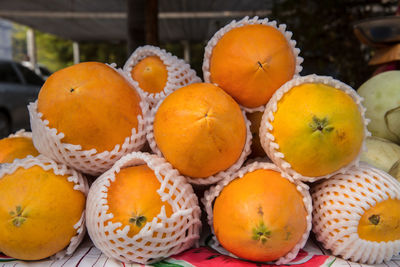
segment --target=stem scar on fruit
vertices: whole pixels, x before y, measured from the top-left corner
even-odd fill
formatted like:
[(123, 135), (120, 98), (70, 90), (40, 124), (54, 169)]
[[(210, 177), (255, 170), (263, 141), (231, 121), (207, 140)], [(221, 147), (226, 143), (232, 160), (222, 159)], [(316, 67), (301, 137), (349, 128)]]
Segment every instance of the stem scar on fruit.
[(315, 133), (315, 131), (319, 131), (321, 132), (325, 130), (327, 132), (331, 132), (334, 128), (333, 126), (329, 126), (329, 123), (327, 118), (325, 117), (321, 119), (317, 117), (314, 115), (312, 119), (312, 121), (309, 125), (312, 129)]
[(271, 235), (271, 230), (270, 232), (266, 226), (265, 227), (264, 221), (260, 221), (259, 225), (253, 228), (252, 233), (253, 231), (252, 239), (258, 241), (259, 241), (263, 244), (265, 244), (267, 242)]
[(371, 216), (367, 219), (374, 225), (378, 225), (380, 220), (380, 216), (379, 215), (375, 215), (375, 214)]
[(19, 205), (17, 205), (15, 211), (10, 211), (9, 213), (12, 217), (12, 222), (14, 226), (19, 227), (25, 222), (26, 218), (22, 213), (23, 213), (22, 207)]
[(132, 214), (134, 215), (129, 219), (129, 223), (133, 223), (134, 224), (138, 227), (142, 227), (142, 226), (147, 220), (147, 218), (145, 216), (141, 215), (137, 216), (136, 214)]

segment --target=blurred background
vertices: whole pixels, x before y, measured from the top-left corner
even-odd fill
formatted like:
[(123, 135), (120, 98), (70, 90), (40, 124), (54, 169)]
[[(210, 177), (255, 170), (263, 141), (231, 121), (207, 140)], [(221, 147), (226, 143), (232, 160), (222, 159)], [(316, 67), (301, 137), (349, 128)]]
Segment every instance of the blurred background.
[[(357, 28), (360, 23), (384, 17), (394, 17), (399, 8), (399, 0), (256, 0), (252, 1), (242, 0), (225, 1), (217, 0), (97, 0), (0, 0), (0, 136), (19, 128), (29, 128), (27, 124), (14, 122), (27, 116), (25, 103), (34, 99), (42, 83), (51, 73), (75, 63), (86, 61), (115, 62), (121, 68), (128, 57), (138, 46), (146, 44), (157, 45), (184, 59), (196, 70), (198, 75), (202, 77), (201, 67), (205, 45), (217, 30), (234, 19), (240, 19), (245, 16), (267, 17), (281, 24), (286, 24), (288, 30), (293, 32), (293, 37), (301, 51), (301, 55), (304, 59), (302, 75), (314, 73), (321, 75), (329, 75), (357, 88), (373, 74), (383, 68), (398, 68), (396, 59), (371, 61), (383, 49), (394, 46), (400, 41), (392, 36), (400, 36), (400, 20), (391, 20), (392, 26), (388, 26), (384, 22), (375, 27), (375, 32), (361, 27)], [(24, 103), (16, 101), (18, 97), (14, 88), (13, 95), (3, 93), (11, 84), (19, 84), (20, 95), (25, 95)], [(377, 40), (372, 39), (374, 34), (382, 39)]]

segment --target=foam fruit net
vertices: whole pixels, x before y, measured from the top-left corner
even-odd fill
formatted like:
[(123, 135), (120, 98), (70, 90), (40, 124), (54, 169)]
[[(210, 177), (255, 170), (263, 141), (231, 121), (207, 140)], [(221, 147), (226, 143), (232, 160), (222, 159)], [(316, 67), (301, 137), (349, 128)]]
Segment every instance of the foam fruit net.
[[(211, 83), (210, 63), (210, 59), (212, 54), (213, 49), (224, 34), (235, 28), (241, 27), (247, 25), (259, 24), (273, 27), (280, 31), (285, 37), (289, 44), (292, 48), (296, 61), (296, 65), (294, 77), (298, 76), (302, 69), (301, 63), (303, 62), (303, 58), (299, 56), (300, 52), (300, 49), (295, 47), (296, 45), (296, 41), (291, 39), (293, 34), (289, 31), (286, 31), (286, 25), (282, 24), (278, 25), (276, 21), (269, 21), (269, 18), (259, 19), (257, 15), (251, 19), (247, 16), (242, 19), (238, 21), (234, 20), (222, 28), (217, 31), (214, 35), (208, 42), (205, 48), (202, 70), (203, 70), (204, 82)], [(265, 111), (265, 106), (255, 107), (257, 108), (247, 108), (242, 106), (241, 108), (247, 112)]]
[[(274, 171), (281, 172), (274, 164), (267, 162), (254, 162), (247, 165), (236, 172), (229, 177), (221, 181), (217, 184), (211, 187), (205, 194), (202, 200), (207, 214), (207, 221), (211, 228), (213, 236), (213, 241), (211, 246), (219, 252), (223, 254), (235, 257), (236, 256), (227, 251), (221, 246), (216, 237), (213, 225), (213, 204), (215, 200), (219, 195), (225, 186), (235, 179), (240, 179), (247, 173), (260, 169), (272, 170)], [(295, 258), (301, 248), (303, 248), (308, 238), (312, 226), (311, 222), (312, 218), (312, 202), (308, 186), (299, 181), (293, 180), (291, 177), (281, 173), (282, 177), (288, 180), (292, 183), (296, 185), (296, 189), (303, 195), (303, 202), (308, 214), (306, 219), (307, 221), (307, 227), (301, 239), (290, 252), (278, 259), (274, 264), (286, 264)]]
[[(268, 103), (264, 112), (260, 126), (260, 141), (262, 146), (270, 159), (280, 168), (282, 172), (286, 173), (296, 179), (306, 182), (313, 182), (324, 178), (328, 178), (338, 173), (342, 173), (354, 166), (358, 166), (360, 155), (362, 151), (366, 150), (365, 142), (365, 138), (371, 135), (367, 129), (367, 125), (369, 120), (365, 118), (365, 113), (366, 109), (361, 105), (362, 98), (349, 86), (339, 81), (327, 76), (318, 76), (313, 74), (311, 75), (295, 78), (285, 84), (275, 92)], [(353, 98), (354, 101), (357, 105), (364, 123), (364, 138), (358, 156), (351, 162), (345, 166), (334, 172), (323, 176), (311, 177), (304, 176), (294, 170), (291, 166), (292, 165), (285, 160), (285, 155), (279, 151), (279, 145), (275, 141), (275, 137), (273, 134), (273, 128), (272, 123), (274, 120), (274, 114), (278, 108), (278, 103), (283, 97), (285, 93), (289, 92), (292, 88), (306, 83), (321, 83), (341, 90)]]
[[(221, 180), (234, 174), (237, 170), (241, 168), (248, 155), (251, 153), (251, 149), (252, 135), (250, 131), (250, 122), (247, 118), (244, 111), (242, 111), (243, 117), (245, 121), (246, 125), (246, 142), (243, 149), (241, 154), (236, 162), (231, 166), (227, 169), (219, 172), (211, 176), (204, 178), (194, 178), (187, 176), (184, 177), (192, 184), (203, 185), (207, 185), (214, 184)], [(161, 150), (159, 149), (155, 140), (154, 133), (154, 122), (157, 111), (162, 103), (162, 100), (158, 105), (149, 112), (146, 118), (147, 122), (146, 121), (147, 129), (147, 134), (146, 138), (152, 151), (159, 156), (163, 157)]]
[[(65, 165), (57, 163), (49, 159), (42, 155), (40, 155), (36, 157), (29, 156), (23, 159), (16, 159), (13, 163), (7, 164), (2, 164), (0, 168), (0, 179), (6, 175), (12, 174), (19, 168), (29, 169), (34, 166), (38, 166), (47, 171), (51, 170), (57, 175), (68, 176), (67, 181), (74, 183), (73, 189), (80, 191), (87, 196), (89, 189), (88, 183), (84, 177), (78, 172), (70, 168)], [(85, 212), (84, 210), (80, 219), (74, 226), (77, 232), (75, 236), (71, 238), (69, 245), (63, 250), (59, 252), (52, 256), (53, 258), (58, 259), (62, 258), (67, 255), (71, 255), (76, 249), (84, 238), (86, 232), (85, 221)]]
[[(201, 226), (200, 217), (200, 209), (197, 198), (192, 188), (178, 172), (162, 158), (142, 152), (134, 152), (123, 157), (108, 171), (99, 177), (92, 185), (87, 199), (87, 224), (89, 235), (96, 246), (106, 255), (124, 262), (136, 262), (144, 264), (158, 261), (171, 255), (177, 254), (191, 247), (199, 239)], [(160, 189), (157, 191), (162, 201), (168, 201), (174, 211), (171, 217), (167, 217), (163, 206), (160, 213), (151, 221), (147, 222), (140, 232), (131, 238), (127, 236), (130, 226), (125, 226), (122, 230), (118, 229), (122, 224), (109, 221), (114, 215), (108, 211), (107, 194), (110, 184), (115, 181), (115, 175), (123, 168), (144, 164), (153, 170), (161, 185)]]
[[(34, 145), (40, 153), (54, 160), (65, 164), (79, 171), (95, 176), (101, 174), (107, 170), (120, 158), (124, 155), (131, 152), (140, 150), (143, 146), (146, 140), (146, 127), (144, 118), (149, 110), (147, 102), (142, 100), (140, 104), (143, 116), (138, 115), (138, 125), (137, 129), (133, 128), (131, 136), (126, 137), (122, 145), (117, 144), (112, 151), (105, 151), (97, 154), (96, 149), (86, 150), (82, 150), (81, 146), (71, 144), (63, 143), (64, 133), (56, 131), (57, 129), (48, 127), (49, 122), (42, 119), (43, 115), (37, 111), (37, 101), (29, 104), (28, 107), (32, 132), (32, 137)], [(128, 79), (121, 70), (116, 70), (127, 79)], [(113, 68), (114, 65), (109, 66)]]
[(32, 137), (32, 133), (30, 132), (28, 132), (23, 129), (21, 129), (14, 133), (9, 135), (8, 138), (19, 137), (33, 138)]
[[(165, 50), (154, 46), (146, 45), (136, 49), (128, 59), (123, 68), (125, 73), (129, 78), (130, 82), (134, 84), (135, 88), (139, 89), (145, 100), (149, 103), (150, 107), (154, 107), (158, 102), (177, 89), (186, 85), (193, 83), (200, 83), (201, 79), (197, 76), (195, 71), (191, 69), (190, 65), (183, 60), (178, 58)], [(168, 73), (167, 82), (163, 90), (159, 93), (149, 93), (140, 88), (139, 83), (132, 79), (131, 72), (132, 68), (143, 59), (150, 56), (157, 56), (165, 65)]]
[(359, 237), (357, 230), (360, 219), (364, 212), (377, 204), (389, 198), (394, 199), (400, 199), (400, 183), (386, 173), (371, 166), (366, 163), (361, 162), (359, 167), (353, 167), (344, 174), (338, 174), (331, 178), (315, 185), (312, 189), (312, 196), (314, 205), (313, 218), (313, 231), (318, 239), (326, 249), (330, 249), (334, 255), (339, 255), (345, 259), (350, 259), (356, 262), (372, 264), (378, 264), (384, 261), (389, 261), (394, 255), (398, 255), (400, 251), (400, 240), (385, 242), (379, 242), (364, 240)]

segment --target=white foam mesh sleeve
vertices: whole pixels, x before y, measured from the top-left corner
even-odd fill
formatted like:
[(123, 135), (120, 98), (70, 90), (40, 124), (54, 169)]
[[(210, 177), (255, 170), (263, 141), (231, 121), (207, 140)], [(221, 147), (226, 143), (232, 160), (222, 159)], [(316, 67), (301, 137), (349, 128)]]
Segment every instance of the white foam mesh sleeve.
[(313, 217), (313, 232), (315, 233), (317, 240), (321, 242), (326, 249), (330, 249), (334, 255), (360, 263), (379, 264), (385, 261), (389, 261), (394, 256), (399, 254), (400, 250), (400, 240), (385, 242), (378, 242), (361, 239), (358, 234), (358, 224), (364, 212), (374, 206), (378, 203), (388, 199), (400, 199), (400, 183), (388, 174), (361, 161), (358, 167), (354, 166), (345, 173), (336, 175), (328, 179), (314, 185), (311, 191), (314, 204)]
[(32, 133), (28, 131), (25, 131), (25, 129), (21, 129), (16, 132), (9, 135), (8, 138), (17, 137), (21, 137), (32, 138)]
[(275, 264), (284, 264), (288, 263), (296, 257), (300, 249), (304, 247), (307, 241), (312, 225), (311, 223), (312, 219), (312, 210), (313, 210), (311, 197), (309, 191), (309, 187), (301, 182), (293, 179), (293, 178), (282, 173), (276, 165), (268, 162), (253, 162), (253, 163), (246, 165), (235, 173), (211, 187), (206, 191), (202, 200), (206, 211), (208, 224), (210, 225), (213, 236), (212, 247), (221, 253), (235, 257), (235, 255), (229, 252), (222, 247), (216, 238), (213, 226), (213, 205), (214, 201), (219, 195), (225, 186), (235, 179), (239, 179), (248, 173), (260, 169), (272, 170), (281, 173), (282, 177), (296, 185), (296, 189), (302, 194), (305, 208), (307, 212), (307, 227), (301, 239), (290, 252), (276, 260)]
[[(201, 225), (200, 216), (201, 212), (197, 198), (190, 184), (168, 163), (161, 157), (141, 152), (134, 152), (123, 157), (109, 170), (102, 175), (95, 181), (90, 189), (87, 202), (87, 226), (90, 237), (96, 246), (106, 255), (124, 262), (135, 262), (144, 264), (156, 262), (171, 255), (177, 254), (193, 246), (199, 238)], [(157, 192), (162, 201), (167, 201), (172, 206), (173, 214), (167, 218), (164, 205), (160, 213), (151, 221), (147, 222), (140, 232), (131, 238), (127, 236), (130, 226), (125, 226), (122, 230), (117, 228), (121, 227), (122, 223), (114, 223), (110, 220), (113, 216), (107, 203), (107, 194), (109, 186), (116, 180), (115, 175), (123, 168), (134, 166), (144, 164), (153, 170), (161, 185)]]
[[(365, 118), (365, 113), (366, 109), (362, 105), (363, 98), (358, 95), (354, 89), (340, 81), (336, 80), (331, 77), (325, 76), (318, 76), (316, 74), (295, 78), (285, 84), (275, 92), (266, 106), (260, 125), (260, 140), (261, 144), (268, 156), (281, 170), (294, 178), (307, 182), (313, 182), (324, 178), (328, 178), (336, 174), (346, 172), (350, 167), (358, 165), (361, 152), (366, 150), (365, 140), (367, 136), (371, 135), (367, 129), (367, 125), (369, 120)], [(364, 126), (364, 135), (361, 148), (357, 156), (350, 163), (334, 172), (323, 176), (313, 177), (304, 176), (294, 170), (291, 166), (292, 165), (285, 160), (285, 155), (279, 151), (279, 144), (275, 142), (275, 137), (273, 134), (273, 127), (272, 123), (274, 120), (274, 114), (277, 110), (279, 102), (287, 92), (289, 92), (292, 88), (307, 83), (321, 83), (341, 90), (352, 97), (352, 98), (357, 105), (363, 120)]]

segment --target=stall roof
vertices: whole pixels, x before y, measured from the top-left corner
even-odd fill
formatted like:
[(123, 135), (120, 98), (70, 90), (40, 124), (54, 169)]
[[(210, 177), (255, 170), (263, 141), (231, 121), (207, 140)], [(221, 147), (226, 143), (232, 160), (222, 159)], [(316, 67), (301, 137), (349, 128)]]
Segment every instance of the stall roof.
[[(0, 0), (0, 17), (46, 32), (54, 34), (64, 38), (76, 41), (127, 41), (127, 1), (140, 2), (136, 0), (36, 0)], [(269, 15), (274, 1), (259, 1), (237, 0), (228, 1), (220, 0), (158, 0), (159, 36), (160, 42), (175, 42), (183, 40), (196, 41), (208, 40), (219, 28), (233, 19), (239, 19), (247, 15), (265, 17)]]

